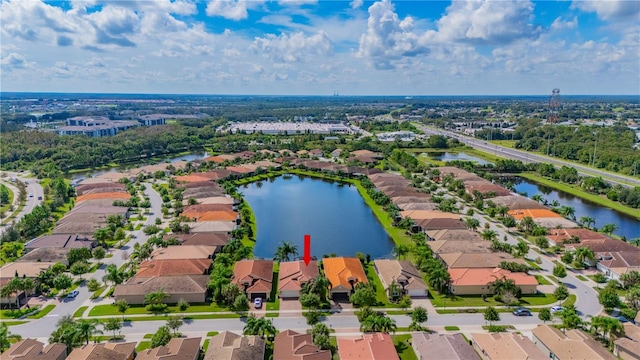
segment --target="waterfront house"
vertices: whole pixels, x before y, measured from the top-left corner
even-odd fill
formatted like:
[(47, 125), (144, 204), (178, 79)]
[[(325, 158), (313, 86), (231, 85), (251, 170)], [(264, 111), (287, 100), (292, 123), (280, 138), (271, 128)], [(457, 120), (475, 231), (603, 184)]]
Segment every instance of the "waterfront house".
[(234, 273), (231, 282), (237, 285), (241, 289), (242, 289), (250, 300), (260, 297), (264, 300), (269, 300), (270, 298), (273, 284), (273, 260), (242, 260), (237, 262), (234, 267)]
[(319, 275), (318, 263), (314, 260), (310, 261), (307, 266), (303, 260), (297, 260), (299, 261), (281, 262), (279, 266), (278, 293), (281, 298), (297, 298), (300, 296), (300, 292), (305, 284)]
[(616, 357), (590, 336), (581, 330), (575, 329), (566, 329), (564, 332), (554, 327), (547, 325), (539, 325), (532, 330), (532, 338), (537, 347), (550, 359), (554, 360), (573, 359), (606, 360), (615, 360)]
[(622, 251), (618, 252), (607, 252), (597, 253), (596, 256), (597, 263), (596, 265), (597, 269), (612, 279), (618, 280), (622, 274), (629, 272), (633, 270), (640, 271), (640, 251)]
[(432, 230), (426, 231), (426, 235), (427, 241), (445, 241), (449, 240), (454, 241), (485, 241), (477, 232), (465, 229), (439, 229), (437, 230)]
[(198, 360), (200, 355), (200, 347), (201, 339), (200, 337), (192, 338), (183, 338), (173, 337), (166, 346), (161, 346), (151, 349), (144, 350), (138, 353), (135, 360)]
[(217, 247), (215, 246), (193, 245), (172, 245), (165, 248), (158, 248), (151, 253), (151, 259), (154, 260), (187, 259), (212, 259)]
[(339, 297), (344, 298), (348, 298), (357, 283), (362, 282), (367, 283), (368, 281), (361, 262), (358, 258), (336, 257), (329, 257), (327, 258), (323, 258), (322, 262), (325, 274), (331, 285), (330, 295), (334, 298)]
[(253, 335), (251, 336), (242, 336), (228, 331), (224, 331), (219, 334), (214, 336), (210, 339), (208, 348), (205, 355), (204, 360), (234, 360), (257, 359), (263, 359), (265, 351), (265, 342), (261, 337)]
[(499, 267), (500, 263), (504, 261), (521, 263), (522, 264), (526, 264), (525, 260), (514, 258), (511, 254), (499, 252), (491, 253), (493, 252), (476, 252), (474, 253), (458, 253), (436, 254), (437, 257), (443, 261), (448, 268), (495, 268)]
[(311, 334), (304, 333), (300, 333), (290, 330), (286, 330), (276, 335), (274, 341), (273, 359), (284, 360), (332, 360), (332, 355), (330, 350), (321, 350), (313, 343)]
[(433, 334), (425, 332), (412, 332), (412, 346), (416, 355), (419, 360), (480, 360), (479, 356), (461, 333), (453, 334)]
[(498, 268), (457, 268), (448, 270), (451, 280), (450, 289), (453, 294), (458, 295), (474, 295), (491, 294), (492, 290), (489, 284), (497, 280), (502, 279), (514, 280), (516, 286), (521, 289), (522, 294), (533, 294), (537, 293), (537, 287), (538, 283), (535, 277), (524, 273), (510, 271)]
[(530, 339), (520, 334), (503, 332), (501, 333), (477, 333), (471, 334), (473, 347), (483, 360), (549, 360), (548, 354), (544, 354)]
[(73, 350), (66, 359), (69, 360), (103, 360), (107, 359), (112, 360), (130, 360), (134, 359), (136, 343), (134, 342), (123, 343), (119, 342), (114, 342), (112, 343), (101, 343), (87, 344)]
[(418, 220), (414, 220), (415, 224), (415, 232), (445, 229), (466, 229), (467, 227), (464, 221), (460, 219), (452, 218), (427, 218), (429, 219)]
[(394, 346), (393, 341), (390, 335), (386, 333), (370, 333), (355, 337), (337, 337), (338, 349), (338, 353), (341, 360), (399, 360), (399, 357)]
[(168, 234), (163, 236), (163, 240), (168, 240), (174, 238), (181, 242), (182, 246), (189, 245), (194, 245), (215, 246), (220, 248), (227, 244), (230, 240), (230, 235), (222, 233), (206, 232), (198, 232), (200, 233), (178, 234)]
[(164, 260), (150, 260), (144, 261), (140, 264), (135, 276), (142, 277), (167, 276), (192, 275), (207, 275), (212, 263), (212, 259), (166, 259)]
[(403, 293), (408, 295), (411, 297), (424, 297), (428, 296), (428, 288), (417, 268), (409, 261), (379, 259), (374, 261), (374, 266), (380, 278), (382, 284), (385, 289), (389, 288), (392, 283), (398, 284)]
[(13, 344), (3, 352), (1, 358), (4, 360), (64, 360), (67, 355), (67, 346), (61, 343), (53, 343), (45, 346), (45, 344), (39, 341), (28, 338), (27, 339), (23, 339)]

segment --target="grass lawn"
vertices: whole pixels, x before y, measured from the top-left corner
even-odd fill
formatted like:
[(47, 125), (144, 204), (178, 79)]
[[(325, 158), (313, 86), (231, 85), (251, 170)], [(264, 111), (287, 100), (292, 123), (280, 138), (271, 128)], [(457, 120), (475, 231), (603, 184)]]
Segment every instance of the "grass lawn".
[(5, 212), (5, 214), (13, 203), (14, 195), (13, 191), (8, 187), (3, 185), (8, 190), (8, 194), (9, 196), (8, 200), (5, 205), (0, 206), (0, 212)]
[(373, 261), (372, 261), (365, 265), (365, 271), (367, 275), (368, 280), (374, 285), (376, 292), (376, 299), (379, 303), (375, 306), (390, 307), (394, 307), (398, 305), (393, 305), (389, 303), (387, 293), (374, 269), (374, 265)]
[(337, 350), (337, 339), (335, 336), (330, 336), (330, 342), (332, 346), (333, 349), (336, 349), (333, 353), (332, 356), (332, 360), (340, 360)]
[(448, 331), (458, 331), (461, 329), (457, 326), (445, 326), (444, 329)]
[(546, 277), (550, 279), (557, 284), (559, 284), (560, 283), (558, 279), (554, 276), (550, 275), (546, 275), (548, 276)]
[(525, 260), (529, 266), (536, 270), (542, 270), (542, 269), (538, 264), (533, 261), (526, 259)]
[(138, 353), (151, 347), (151, 342), (149, 341), (140, 341), (136, 347), (136, 352), (138, 352)]
[(418, 360), (418, 359), (412, 347), (411, 342), (412, 339), (410, 334), (404, 334), (402, 335), (393, 335), (392, 338), (397, 352), (401, 360)]
[(150, 339), (152, 338), (154, 334), (146, 334), (142, 337), (145, 339)]
[(491, 140), (490, 143), (496, 144), (500, 146), (511, 148), (515, 148), (515, 144), (517, 143), (517, 140)]
[(210, 340), (211, 339), (205, 339), (205, 340), (202, 347), (202, 352), (206, 354), (206, 352), (208, 348)]
[(539, 275), (534, 275), (540, 286), (541, 285), (551, 285), (553, 284), (544, 277), (545, 276)]
[(21, 325), (22, 324), (27, 323), (27, 321), (4, 321), (1, 323), (7, 326)]
[(40, 310), (39, 312), (33, 315), (28, 316), (27, 318), (32, 319), (39, 319), (45, 316), (55, 308), (55, 305), (51, 304), (50, 304), (41, 309)]
[[(430, 290), (430, 293), (432, 297), (432, 304), (436, 307), (475, 307), (498, 306), (506, 306), (502, 303), (494, 300), (493, 296), (488, 296), (484, 301), (481, 296), (457, 296), (453, 295), (447, 296), (441, 295), (434, 291)], [(523, 306), (550, 305), (558, 300), (551, 294), (539, 294), (537, 295), (526, 295), (522, 296), (518, 305)]]
[(265, 315), (265, 317), (271, 318), (275, 317), (279, 317), (279, 313), (275, 312), (276, 313), (271, 312), (267, 312)]
[(589, 280), (582, 275), (578, 275), (575, 277), (582, 281), (587, 281)]
[(572, 294), (562, 303), (562, 306), (568, 307), (566, 306), (574, 305), (576, 301), (577, 300), (576, 295)]
[(76, 318), (82, 317), (83, 314), (88, 307), (89, 306), (81, 306), (74, 312), (73, 317)]
[[(278, 279), (279, 273), (276, 269), (273, 273), (273, 278), (272, 290), (270, 295), (271, 301), (267, 301), (266, 304), (266, 310), (276, 311), (280, 309), (280, 300), (278, 296), (277, 295), (278, 283)], [(274, 268), (279, 265), (278, 264), (274, 264)]]
[[(210, 304), (191, 304), (183, 313), (213, 312), (230, 311), (226, 308), (221, 307), (214, 303)], [(117, 311), (117, 307), (110, 305), (97, 305), (92, 308), (89, 313), (89, 317), (98, 316), (123, 315)], [(150, 314), (143, 305), (132, 305), (126, 311), (125, 315)], [(168, 314), (181, 312), (175, 306), (168, 306)]]

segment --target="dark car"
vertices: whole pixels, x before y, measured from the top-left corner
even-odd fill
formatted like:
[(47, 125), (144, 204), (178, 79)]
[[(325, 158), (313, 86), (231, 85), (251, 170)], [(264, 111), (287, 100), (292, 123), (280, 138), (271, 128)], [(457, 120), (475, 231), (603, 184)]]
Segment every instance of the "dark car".
[(630, 320), (625, 317), (620, 315), (615, 317), (615, 318), (620, 321), (619, 322), (623, 323), (630, 322), (628, 321)]
[(532, 314), (530, 310), (526, 308), (518, 308), (514, 310), (513, 313), (516, 316), (532, 316)]

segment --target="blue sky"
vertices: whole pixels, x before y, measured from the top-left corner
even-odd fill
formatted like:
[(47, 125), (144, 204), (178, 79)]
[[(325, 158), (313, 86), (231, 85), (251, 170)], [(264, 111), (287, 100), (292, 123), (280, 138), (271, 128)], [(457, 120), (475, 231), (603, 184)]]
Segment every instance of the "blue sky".
[(255, 94), (330, 95), (337, 91), (344, 95), (502, 95), (547, 94), (556, 86), (565, 94), (640, 94), (640, 2), (633, 0), (569, 1), (487, 0), (433, 1), (211, 0), (132, 0), (122, 1), (76, 0), (71, 1), (3, 0), (0, 5), (1, 27), (1, 85), (3, 91), (232, 94)]

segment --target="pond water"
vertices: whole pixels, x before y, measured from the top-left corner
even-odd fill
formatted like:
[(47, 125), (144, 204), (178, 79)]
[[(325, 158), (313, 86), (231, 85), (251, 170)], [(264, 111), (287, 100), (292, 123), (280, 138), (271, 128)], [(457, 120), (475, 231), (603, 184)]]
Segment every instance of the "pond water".
[(558, 201), (562, 205), (573, 207), (575, 211), (575, 215), (578, 220), (583, 216), (588, 216), (595, 219), (595, 227), (599, 228), (606, 224), (612, 223), (616, 225), (618, 229), (613, 233), (620, 236), (624, 236), (628, 239), (640, 237), (640, 220), (634, 218), (630, 216), (574, 196), (570, 194), (547, 187), (518, 177), (515, 183), (515, 188), (518, 193), (526, 193), (529, 198), (535, 195), (540, 194), (550, 205), (554, 201)]
[[(111, 168), (107, 169), (95, 170), (88, 170), (79, 172), (75, 172), (69, 176), (71, 180), (77, 180), (92, 177), (98, 176), (105, 173), (122, 171), (131, 168), (136, 167), (140, 167), (146, 165), (144, 162), (143, 163), (131, 164)], [(206, 152), (200, 152), (174, 157), (168, 158), (160, 162), (152, 162), (155, 163), (168, 162), (173, 163), (184, 160), (185, 161), (192, 161), (196, 160), (203, 159), (210, 155)]]
[(261, 182), (256, 182), (243, 186), (238, 189), (254, 212), (257, 224), (257, 239), (254, 251), (255, 256), (261, 258), (273, 258), (275, 250), (282, 242), (287, 241), (298, 246), (298, 255), (303, 256), (303, 238), (305, 234), (311, 234), (311, 255), (320, 258), (325, 254), (335, 253), (339, 256), (355, 256), (357, 252), (368, 254), (373, 258), (389, 257), (394, 244), (367, 204), (360, 195), (355, 186), (300, 176), (280, 176)]
[(430, 158), (435, 160), (444, 161), (460, 160), (467, 161), (473, 161), (481, 165), (490, 164), (492, 163), (483, 159), (464, 153), (462, 153), (438, 152), (440, 153), (422, 153)]

